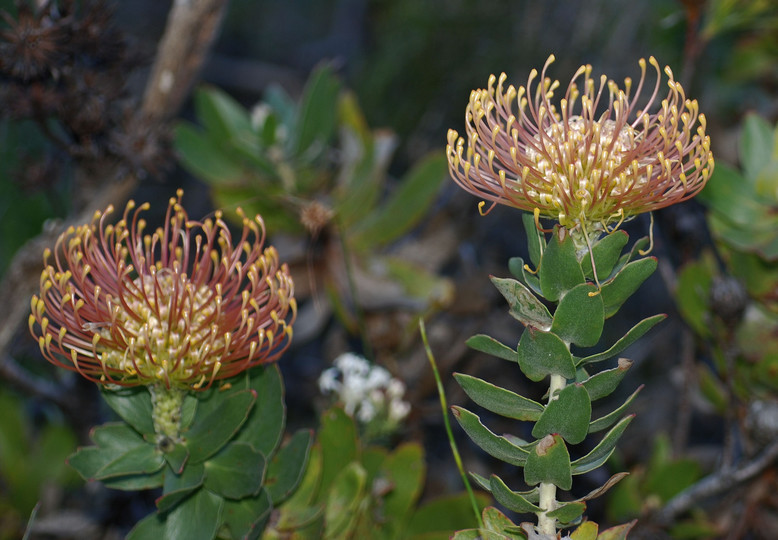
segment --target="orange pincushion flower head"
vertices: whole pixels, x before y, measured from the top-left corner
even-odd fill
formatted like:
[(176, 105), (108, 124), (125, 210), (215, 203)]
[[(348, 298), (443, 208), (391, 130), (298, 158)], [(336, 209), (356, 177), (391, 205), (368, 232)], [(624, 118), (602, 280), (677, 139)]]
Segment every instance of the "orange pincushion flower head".
[(608, 224), (683, 201), (696, 195), (704, 186), (714, 167), (709, 138), (705, 133), (706, 121), (695, 100), (686, 99), (684, 91), (667, 66), (669, 94), (656, 107), (662, 78), (659, 64), (652, 56), (649, 61), (656, 71), (657, 78), (653, 91), (641, 107), (638, 102), (646, 80), (647, 62), (640, 59), (641, 77), (633, 95), (631, 79), (625, 79), (623, 89), (603, 75), (598, 85), (591, 76), (592, 66), (580, 66), (558, 103), (551, 102), (560, 83), (547, 77), (546, 72), (554, 59), (551, 55), (537, 80), (537, 70), (532, 71), (525, 87), (505, 86), (506, 75), (490, 77), (487, 89), (473, 90), (466, 111), (467, 149), (464, 140), (454, 129), (448, 132), (447, 156), (452, 177), (465, 190), (487, 201), (511, 206), (553, 219), (569, 229), (582, 228), (590, 232), (607, 230)]
[(130, 200), (120, 221), (114, 225), (107, 220), (114, 209), (96, 213), (91, 223), (67, 230), (57, 241), (52, 264), (49, 251), (43, 256), (46, 267), (42, 273), (40, 297), (33, 296), (29, 326), (44, 356), (55, 365), (76, 371), (94, 382), (126, 386), (145, 385), (175, 389), (206, 389), (216, 380), (228, 378), (254, 366), (275, 361), (289, 345), (296, 312), (293, 283), (286, 265), (281, 265), (274, 247), (264, 248), (265, 228), (259, 215), (253, 221), (243, 216), (242, 236), (234, 239), (220, 212), (201, 222), (190, 220), (181, 204), (182, 190), (169, 202), (164, 227), (143, 235), (146, 224), (139, 214), (150, 207), (147, 203), (136, 208)]

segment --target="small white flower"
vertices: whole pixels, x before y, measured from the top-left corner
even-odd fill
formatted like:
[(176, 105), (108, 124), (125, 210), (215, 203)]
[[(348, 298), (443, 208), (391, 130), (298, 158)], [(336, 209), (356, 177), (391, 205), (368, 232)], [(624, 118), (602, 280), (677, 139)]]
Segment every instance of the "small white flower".
[(404, 419), (409, 413), (411, 408), (410, 404), (408, 402), (400, 400), (392, 400), (389, 404), (389, 412), (388, 416), (390, 421), (397, 423)]
[(402, 398), (405, 392), (405, 387), (404, 383), (400, 380), (396, 378), (392, 378), (387, 385), (386, 392), (390, 399), (394, 400), (398, 400)]
[(342, 387), (342, 383), (338, 379), (340, 372), (337, 368), (330, 368), (323, 371), (319, 378), (318, 382), (320, 390), (323, 394), (334, 392), (339, 393)]
[(368, 361), (362, 357), (352, 353), (343, 353), (335, 359), (334, 364), (343, 374), (345, 378), (358, 376), (363, 377), (367, 375), (370, 370), (370, 365)]
[(368, 374), (365, 383), (366, 390), (381, 389), (387, 388), (392, 379), (391, 375), (385, 368), (378, 366), (373, 366), (373, 367)]
[(366, 424), (373, 420), (378, 412), (375, 406), (369, 401), (365, 401), (361, 403), (357, 416), (358, 420)]

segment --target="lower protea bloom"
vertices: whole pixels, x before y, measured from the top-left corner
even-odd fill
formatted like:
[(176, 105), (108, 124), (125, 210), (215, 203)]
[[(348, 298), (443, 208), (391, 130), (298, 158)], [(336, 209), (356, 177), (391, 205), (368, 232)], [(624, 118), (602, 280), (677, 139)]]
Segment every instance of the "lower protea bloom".
[(151, 234), (144, 234), (146, 224), (139, 214), (149, 207), (148, 203), (136, 208), (132, 201), (128, 203), (122, 219), (115, 225), (108, 223), (112, 208), (96, 213), (92, 223), (69, 229), (57, 240), (52, 265), (50, 252), (45, 253), (40, 296), (33, 297), (29, 326), (44, 356), (52, 363), (77, 372), (94, 382), (124, 386), (147, 385), (154, 392), (204, 390), (217, 380), (233, 377), (249, 368), (276, 360), (290, 343), (296, 310), (292, 280), (286, 265), (280, 265), (275, 248), (264, 248), (265, 230), (259, 215), (253, 221), (243, 216), (242, 236), (234, 239), (220, 213), (201, 222), (190, 220), (180, 203), (182, 192), (170, 200), (164, 226)]
[(537, 81), (537, 70), (532, 70), (526, 86), (505, 88), (506, 75), (489, 77), (488, 88), (472, 91), (466, 113), (467, 150), (463, 138), (454, 130), (449, 130), (447, 153), (451, 173), (455, 181), (467, 191), (487, 201), (511, 206), (556, 220), (563, 226), (588, 232), (607, 230), (609, 224), (683, 201), (695, 195), (703, 188), (713, 169), (714, 163), (704, 115), (699, 113), (697, 101), (686, 99), (684, 91), (667, 66), (669, 94), (657, 105), (662, 76), (659, 65), (652, 56), (648, 61), (656, 69), (657, 79), (652, 92), (644, 103), (639, 103), (646, 78), (647, 61), (640, 60), (641, 77), (633, 95), (631, 79), (625, 79), (623, 89), (603, 75), (598, 85), (591, 76), (592, 66), (581, 66), (574, 75), (563, 98), (555, 102), (554, 94), (560, 83), (547, 77), (546, 71), (554, 59), (551, 55)]

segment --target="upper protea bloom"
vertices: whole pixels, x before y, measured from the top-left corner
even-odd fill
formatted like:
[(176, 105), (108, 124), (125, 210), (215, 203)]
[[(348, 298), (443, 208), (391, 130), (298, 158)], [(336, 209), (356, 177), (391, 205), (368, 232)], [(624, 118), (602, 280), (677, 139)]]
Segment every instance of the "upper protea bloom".
[(143, 385), (159, 389), (198, 390), (207, 388), (216, 380), (229, 378), (253, 366), (274, 361), (289, 346), (296, 309), (292, 280), (285, 264), (280, 266), (275, 248), (264, 248), (265, 232), (260, 216), (252, 221), (244, 216), (242, 236), (234, 239), (218, 211), (213, 219), (190, 221), (180, 203), (182, 192), (175, 198), (170, 199), (164, 226), (151, 234), (143, 234), (146, 224), (139, 214), (149, 207), (148, 203), (136, 208), (132, 201), (128, 203), (122, 219), (114, 225), (107, 223), (113, 208), (96, 213), (91, 223), (67, 230), (56, 243), (53, 264), (49, 264), (50, 251), (43, 256), (46, 267), (41, 276), (41, 297), (33, 297), (29, 325), (45, 357), (54, 364), (76, 371), (92, 381), (126, 386)]
[(686, 99), (684, 91), (667, 66), (669, 94), (656, 106), (662, 77), (659, 65), (652, 56), (648, 61), (656, 70), (657, 78), (653, 91), (644, 103), (638, 103), (646, 78), (647, 61), (640, 59), (641, 77), (633, 95), (631, 79), (625, 79), (623, 89), (603, 75), (598, 85), (591, 76), (592, 66), (581, 66), (574, 75), (563, 98), (554, 103), (554, 93), (561, 83), (546, 77), (546, 71), (554, 59), (552, 55), (547, 61), (538, 81), (536, 69), (532, 71), (525, 86), (505, 88), (506, 75), (489, 77), (488, 88), (472, 91), (466, 113), (467, 150), (464, 139), (454, 130), (449, 130), (447, 153), (451, 173), (456, 182), (467, 191), (485, 200), (506, 205), (558, 220), (564, 227), (592, 232), (605, 230), (610, 222), (619, 222), (636, 214), (659, 209), (692, 197), (703, 188), (713, 169), (714, 163), (704, 115), (699, 114), (697, 101)]

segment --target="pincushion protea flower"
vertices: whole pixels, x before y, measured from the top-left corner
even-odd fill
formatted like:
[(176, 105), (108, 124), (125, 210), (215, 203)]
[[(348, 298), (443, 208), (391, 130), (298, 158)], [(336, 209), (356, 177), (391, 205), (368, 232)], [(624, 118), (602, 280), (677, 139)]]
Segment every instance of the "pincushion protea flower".
[(107, 223), (113, 207), (96, 213), (91, 223), (67, 230), (56, 242), (53, 264), (49, 264), (50, 251), (43, 256), (46, 267), (41, 276), (41, 295), (33, 297), (29, 326), (44, 356), (55, 365), (76, 371), (93, 382), (126, 386), (145, 385), (161, 394), (168, 390), (203, 390), (217, 380), (229, 378), (251, 367), (276, 360), (290, 343), (296, 311), (293, 283), (286, 265), (280, 265), (275, 248), (264, 248), (265, 230), (259, 215), (253, 221), (243, 216), (243, 234), (234, 240), (220, 213), (201, 222), (190, 220), (180, 202), (181, 190), (170, 200), (164, 227), (144, 236), (145, 222), (139, 214), (149, 207), (148, 203), (136, 208), (131, 200), (127, 205), (122, 219), (115, 225)]
[(704, 186), (714, 167), (709, 138), (705, 133), (706, 121), (695, 100), (687, 100), (682, 86), (674, 80), (670, 68), (666, 67), (669, 92), (654, 112), (649, 112), (657, 101), (662, 78), (659, 65), (652, 56), (648, 61), (656, 69), (657, 79), (652, 93), (641, 107), (638, 102), (646, 80), (647, 62), (640, 59), (641, 77), (633, 96), (631, 79), (625, 79), (623, 89), (604, 75), (596, 85), (590, 65), (581, 66), (574, 75), (563, 98), (556, 105), (552, 100), (560, 83), (545, 76), (554, 58), (552, 54), (546, 62), (538, 81), (536, 69), (532, 71), (525, 86), (505, 88), (506, 75), (490, 77), (487, 88), (472, 91), (466, 113), (467, 150), (463, 139), (454, 129), (448, 132), (447, 154), (452, 177), (465, 190), (495, 205), (499, 203), (558, 220), (564, 227), (592, 232), (607, 230), (608, 224), (683, 201), (696, 195)]

